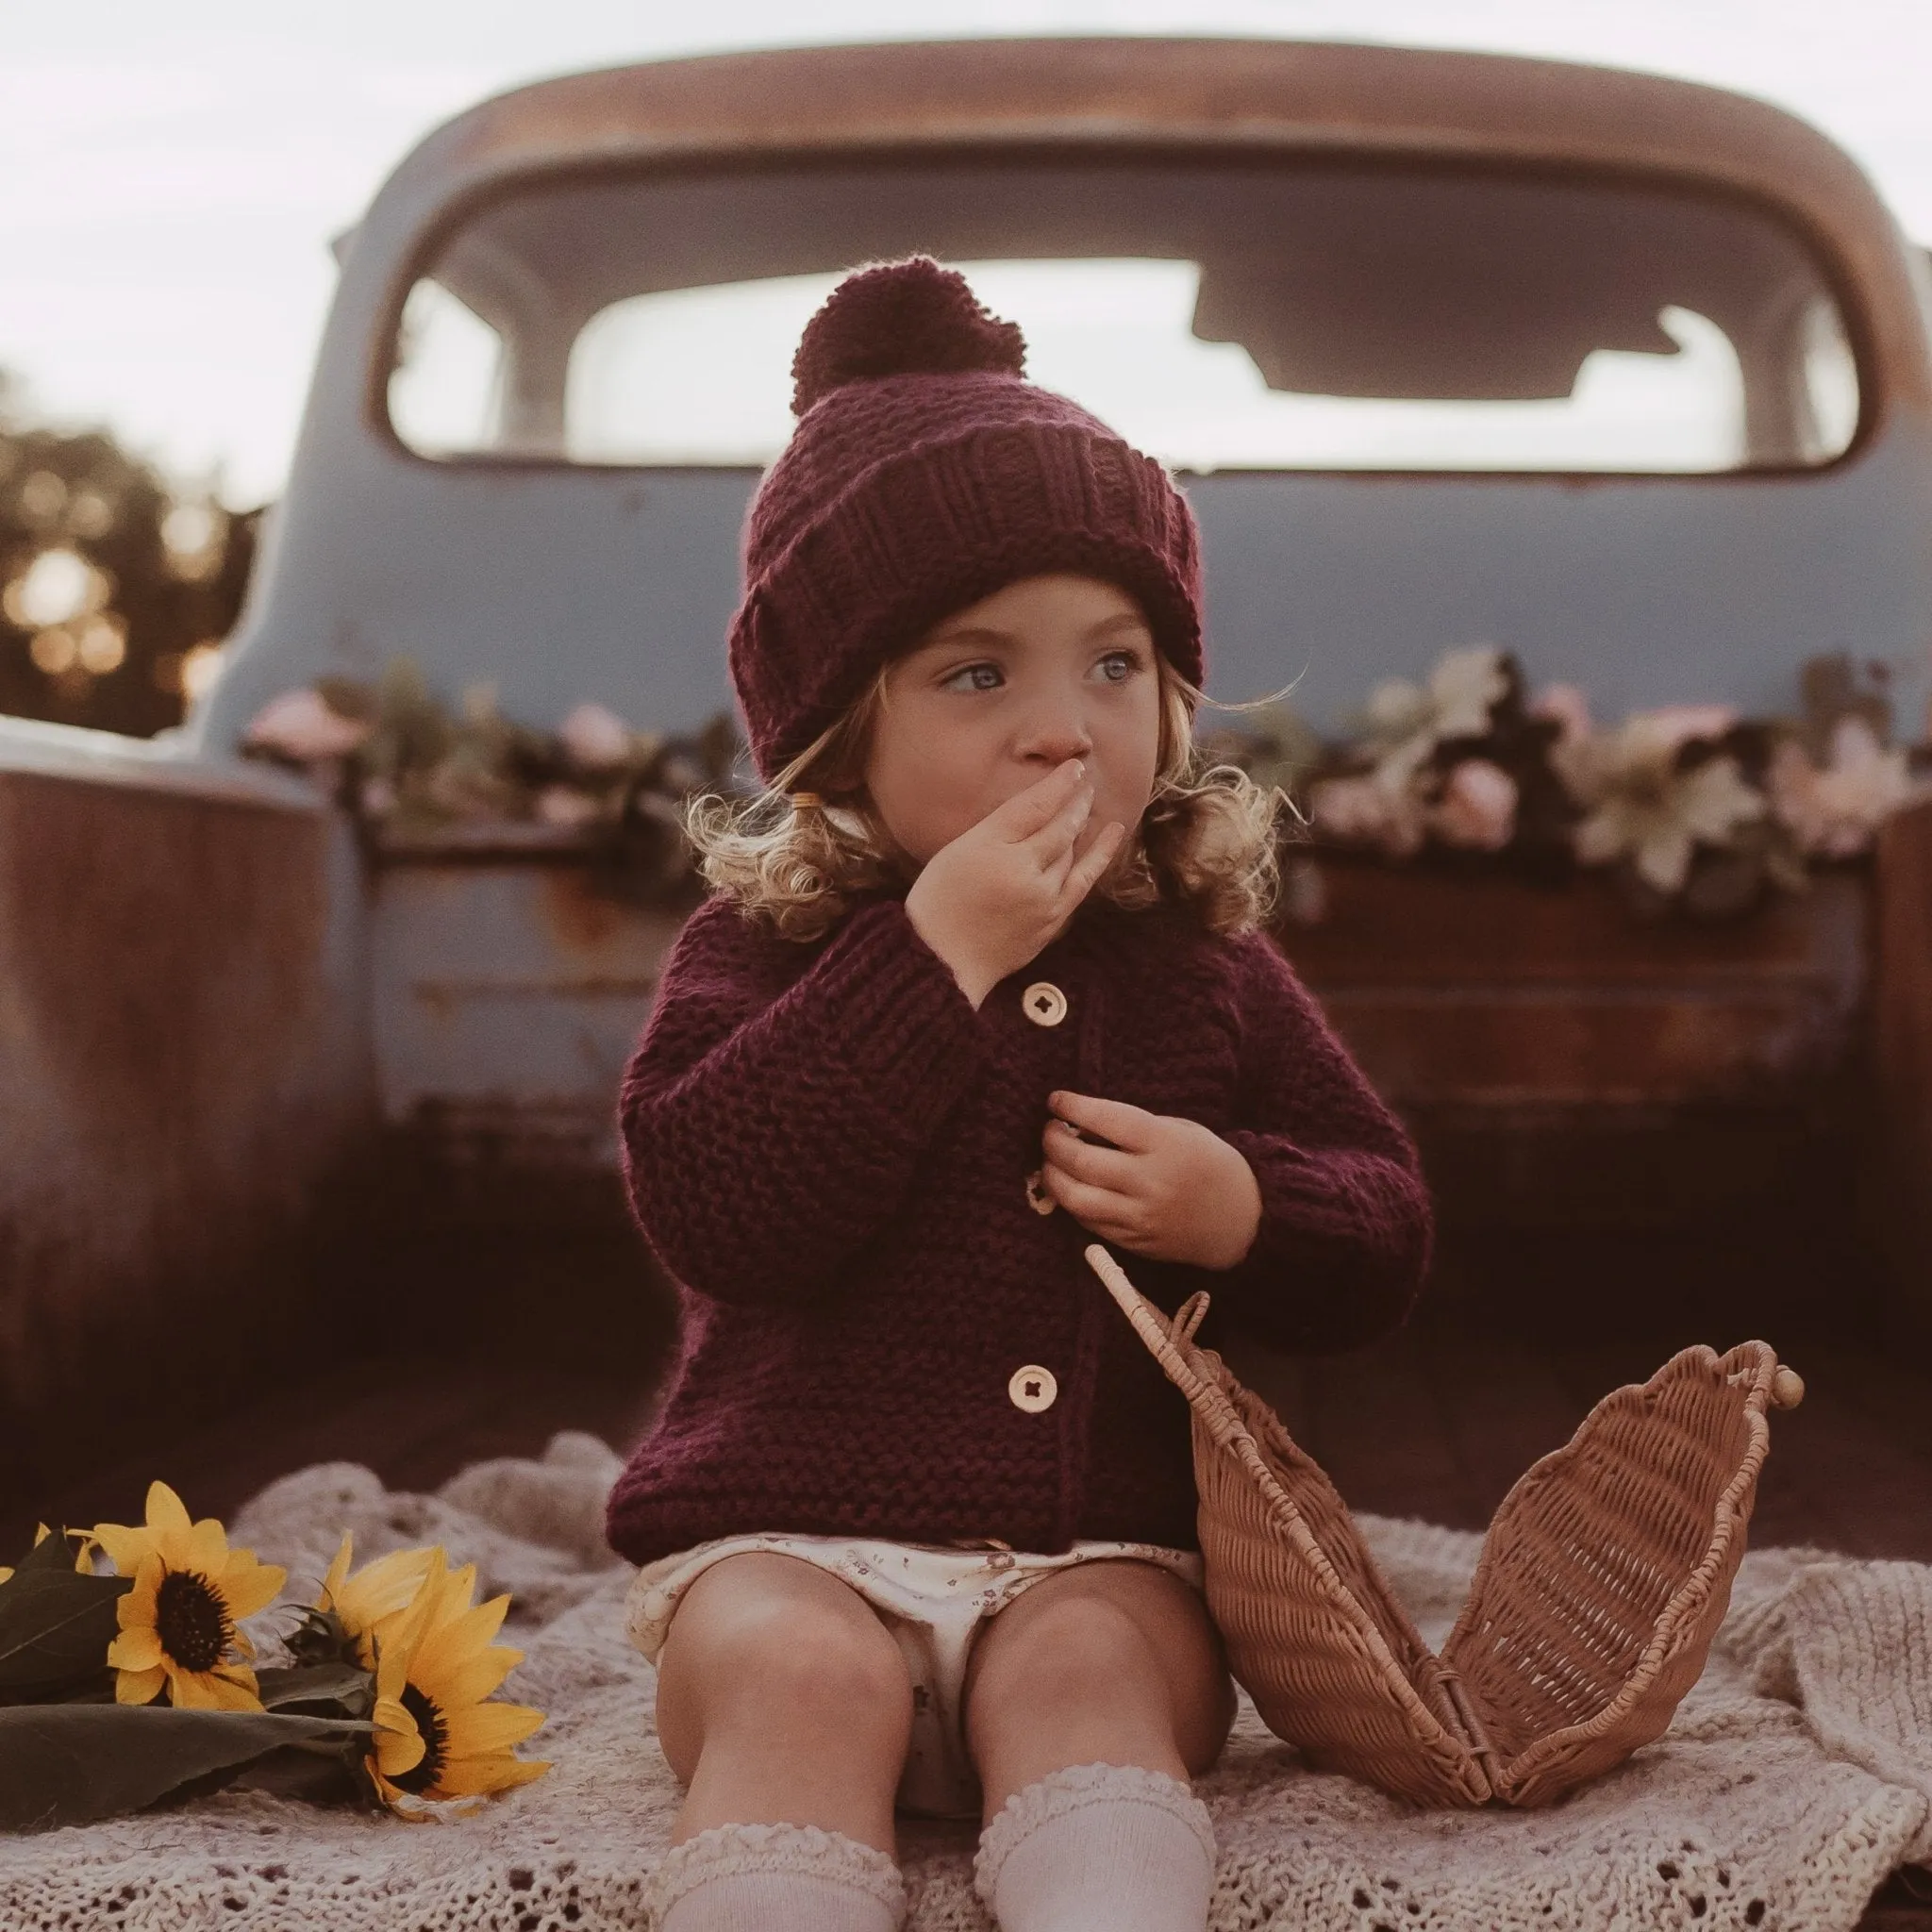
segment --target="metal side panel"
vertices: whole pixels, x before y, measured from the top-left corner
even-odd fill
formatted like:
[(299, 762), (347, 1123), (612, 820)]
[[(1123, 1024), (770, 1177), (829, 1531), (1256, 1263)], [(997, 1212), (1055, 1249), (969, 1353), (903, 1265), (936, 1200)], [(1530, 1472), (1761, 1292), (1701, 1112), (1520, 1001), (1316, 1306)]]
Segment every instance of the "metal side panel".
[(648, 1013), (661, 965), (685, 915), (640, 908), (597, 891), (583, 863), (466, 860), (386, 865), (376, 874), (374, 952), (374, 1026), (381, 1108), (386, 1124), (421, 1136), (431, 1158), (456, 1164), (481, 1158), (516, 1168), (615, 1167), (615, 1103), (621, 1073)]

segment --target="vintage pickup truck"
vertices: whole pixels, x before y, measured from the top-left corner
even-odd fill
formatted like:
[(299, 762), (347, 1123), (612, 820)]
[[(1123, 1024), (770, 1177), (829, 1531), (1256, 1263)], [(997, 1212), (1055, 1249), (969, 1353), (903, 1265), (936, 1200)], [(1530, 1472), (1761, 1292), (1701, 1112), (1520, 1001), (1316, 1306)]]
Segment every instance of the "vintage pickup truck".
[[(236, 1371), (364, 1322), (395, 1333), (484, 1303), (575, 1347), (647, 1349), (667, 1302), (622, 1222), (610, 1102), (682, 908), (625, 893), (562, 824), (374, 837), (316, 783), (241, 756), (263, 703), (321, 677), (373, 681), (406, 658), (445, 700), (488, 683), (504, 716), (546, 728), (590, 699), (642, 727), (694, 737), (730, 704), (722, 642), (746, 498), (785, 432), (786, 364), (800, 324), (843, 268), (921, 249), (969, 267), (990, 304), (1026, 326), (1038, 378), (1078, 393), (1177, 469), (1206, 536), (1211, 694), (1244, 701), (1289, 684), (1307, 721), (1335, 730), (1372, 684), (1477, 641), (1508, 645), (1540, 681), (1582, 686), (1603, 713), (1690, 702), (1789, 711), (1805, 660), (1833, 651), (1885, 669), (1900, 731), (1921, 736), (1932, 674), (1932, 338), (1926, 268), (1857, 167), (1825, 137), (1764, 104), (1695, 85), (1547, 62), (1341, 45), (1122, 39), (822, 48), (681, 60), (542, 81), (441, 125), (401, 163), (349, 237), (290, 478), (221, 676), (184, 729), (152, 743), (0, 720), (0, 1456), (21, 1485), (222, 1391)], [(1932, 1186), (1932, 828), (1923, 808), (1890, 821), (1876, 856), (1727, 924), (1633, 919), (1608, 889), (1323, 858), (1324, 908), (1281, 939), (1423, 1141), (1443, 1211), (1442, 1294), (1510, 1291), (1518, 1320), (1604, 1322), (1707, 1276), (1860, 1323), (1924, 1298)]]

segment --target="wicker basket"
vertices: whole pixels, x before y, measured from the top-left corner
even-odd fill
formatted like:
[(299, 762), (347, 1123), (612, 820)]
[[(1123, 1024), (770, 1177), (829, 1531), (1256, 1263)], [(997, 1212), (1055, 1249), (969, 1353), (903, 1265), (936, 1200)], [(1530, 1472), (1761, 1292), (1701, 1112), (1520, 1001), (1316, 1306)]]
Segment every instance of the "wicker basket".
[(1770, 1444), (1766, 1407), (1795, 1406), (1803, 1385), (1763, 1341), (1747, 1341), (1721, 1356), (1702, 1345), (1678, 1353), (1644, 1385), (1621, 1388), (1599, 1402), (1566, 1446), (1536, 1462), (1512, 1488), (1488, 1530), (1467, 1604), (1440, 1657), (1427, 1647), (1378, 1572), (1336, 1489), (1268, 1407), (1191, 1338), (1210, 1301), (1199, 1291), (1170, 1320), (1136, 1291), (1107, 1249), (1094, 1242), (1086, 1256), (1191, 1406), (1208, 1606), (1225, 1641), (1231, 1668), (1269, 1726), (1319, 1768), (1345, 1772), (1424, 1806), (1543, 1805), (1601, 1774), (1661, 1733), (1701, 1671), (1742, 1552), (1758, 1472)]

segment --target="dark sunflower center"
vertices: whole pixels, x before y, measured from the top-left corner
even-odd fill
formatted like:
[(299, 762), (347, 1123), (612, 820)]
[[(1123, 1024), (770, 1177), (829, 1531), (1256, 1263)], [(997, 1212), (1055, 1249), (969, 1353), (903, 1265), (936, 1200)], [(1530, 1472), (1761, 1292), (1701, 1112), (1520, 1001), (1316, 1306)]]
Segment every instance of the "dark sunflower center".
[(232, 1635), (223, 1601), (207, 1579), (195, 1573), (168, 1571), (158, 1591), (156, 1626), (163, 1650), (181, 1669), (197, 1673), (208, 1672), (221, 1658)]
[(409, 1794), (420, 1794), (436, 1782), (445, 1760), (447, 1738), (445, 1723), (436, 1705), (414, 1685), (406, 1683), (399, 1700), (415, 1722), (425, 1743), (424, 1756), (414, 1767), (390, 1778), (390, 1782)]

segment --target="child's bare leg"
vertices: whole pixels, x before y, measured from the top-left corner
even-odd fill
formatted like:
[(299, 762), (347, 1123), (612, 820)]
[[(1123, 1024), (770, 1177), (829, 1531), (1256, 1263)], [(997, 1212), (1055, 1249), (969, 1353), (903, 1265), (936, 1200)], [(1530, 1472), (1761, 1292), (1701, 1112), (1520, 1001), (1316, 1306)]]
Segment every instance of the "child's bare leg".
[(858, 1592), (828, 1573), (782, 1553), (748, 1552), (723, 1559), (700, 1574), (679, 1605), (658, 1660), (658, 1717), (660, 1743), (688, 1792), (671, 1840), (675, 1845), (711, 1826), (727, 1823), (787, 1823), (838, 1831), (895, 1857), (893, 1802), (909, 1739), (912, 1686), (894, 1639)]
[(1124, 1559), (1091, 1562), (1053, 1574), (1028, 1589), (981, 1629), (968, 1664), (963, 1691), (967, 1741), (984, 1789), (984, 1817), (992, 1820), (1012, 1792), (1062, 1766), (1097, 1762), (1145, 1767), (1184, 1781), (1214, 1764), (1231, 1726), (1236, 1706), (1223, 1646), (1197, 1591), (1154, 1565)]
[(986, 1625), (969, 1661), (965, 1708), (968, 1741), (984, 1786), (986, 1824), (974, 1860), (974, 1887), (1006, 1932), (1205, 1932), (1217, 1858), (1211, 1817), (1187, 1781), (1216, 1759), (1232, 1721), (1234, 1698), (1220, 1642), (1195, 1591), (1153, 1565), (1122, 1558), (1062, 1570), (1032, 1587)]

